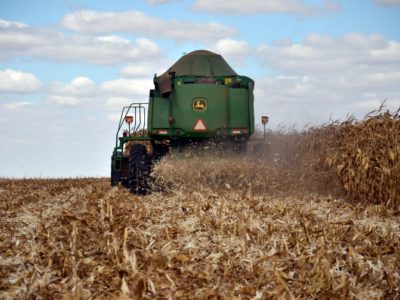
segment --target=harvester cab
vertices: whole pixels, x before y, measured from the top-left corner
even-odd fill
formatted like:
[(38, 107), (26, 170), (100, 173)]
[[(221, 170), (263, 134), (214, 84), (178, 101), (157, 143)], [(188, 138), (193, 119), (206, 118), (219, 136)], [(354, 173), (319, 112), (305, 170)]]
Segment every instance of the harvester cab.
[[(165, 155), (172, 148), (183, 148), (194, 143), (199, 144), (209, 142), (218, 143), (227, 148), (245, 149), (247, 142), (254, 131), (254, 81), (249, 77), (238, 75), (221, 56), (210, 51), (198, 50), (185, 55), (160, 76), (154, 75), (154, 88), (150, 90), (148, 103), (136, 103), (123, 107), (116, 135), (116, 144), (112, 155), (111, 170), (111, 181), (112, 185), (120, 183), (136, 194), (145, 194), (149, 187), (149, 179), (153, 162)], [(123, 131), (123, 126), (129, 127)]]

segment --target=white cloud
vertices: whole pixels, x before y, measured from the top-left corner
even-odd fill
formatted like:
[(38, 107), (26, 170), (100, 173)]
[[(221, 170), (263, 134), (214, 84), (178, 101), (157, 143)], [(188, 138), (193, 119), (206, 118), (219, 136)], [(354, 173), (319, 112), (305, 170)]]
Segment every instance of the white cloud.
[(75, 97), (71, 96), (57, 95), (49, 95), (48, 99), (53, 103), (54, 103), (61, 106), (78, 106), (82, 104), (82, 98)]
[(12, 21), (8, 21), (3, 19), (0, 19), (0, 28), (24, 28), (28, 27), (28, 25), (24, 23)]
[(116, 97), (110, 96), (106, 101), (106, 106), (109, 108), (114, 109), (121, 110), (123, 106), (130, 105), (128, 104), (132, 103), (132, 99), (131, 98), (123, 97)]
[(400, 72), (374, 72), (376, 73), (366, 74), (365, 78), (366, 78), (368, 82), (373, 82), (376, 84), (384, 85), (389, 86), (395, 85), (400, 83)]
[(49, 85), (47, 93), (49, 101), (56, 104), (63, 106), (77, 106), (89, 104), (93, 103), (96, 97), (97, 92), (96, 85), (93, 81), (86, 77), (82, 76), (78, 76), (69, 83), (67, 84), (60, 82), (54, 82)]
[(152, 80), (144, 79), (129, 79), (122, 78), (109, 81), (105, 82), (100, 85), (100, 89), (105, 92), (110, 93), (121, 95), (128, 95), (132, 97), (130, 102), (136, 102), (147, 101), (148, 94), (150, 89), (154, 86)]
[(71, 81), (71, 87), (75, 89), (76, 90), (84, 90), (82, 89), (89, 90), (87, 89), (91, 90), (94, 87), (95, 83), (90, 79), (84, 76), (79, 76), (77, 77)]
[[(8, 142), (2, 144), (1, 151), (2, 160), (0, 170), (0, 176), (7, 177), (42, 177), (107, 176), (109, 172), (110, 156), (115, 143), (115, 137), (117, 122), (108, 120), (106, 113), (94, 108), (84, 110), (77, 114), (68, 109), (61, 109), (52, 104), (30, 105), (21, 104), (19, 108), (13, 110), (11, 106), (18, 107), (17, 103), (12, 103), (7, 110), (0, 103), (0, 133), (2, 140)], [(93, 116), (97, 117), (98, 121), (93, 121)], [(91, 153), (83, 157), (82, 153)], [(90, 136), (90, 143), (86, 142)]]
[(147, 56), (145, 54), (151, 54), (152, 56), (160, 53), (160, 49), (158, 45), (154, 42), (148, 39), (144, 38), (140, 38), (136, 40), (137, 44), (137, 48), (138, 47), (144, 51), (143, 56)]
[(315, 35), (308, 36), (302, 44), (293, 44), (281, 46), (264, 44), (259, 47), (258, 52), (260, 56), (267, 64), (275, 69), (289, 71), (295, 71), (302, 74), (307, 73), (323, 74), (335, 72), (346, 73), (356, 71), (366, 70), (376, 72), (382, 69), (396, 71), (400, 63), (400, 43), (395, 41), (387, 41), (383, 36), (377, 35), (371, 35), (367, 36), (358, 34), (349, 34), (339, 38), (335, 38)]
[(126, 66), (121, 69), (120, 74), (122, 77), (133, 78), (144, 78), (148, 79), (153, 78), (154, 74), (160, 74), (166, 70), (168, 66), (172, 65), (172, 63), (165, 60), (159, 60), (155, 59), (155, 60), (147, 62), (139, 62), (135, 64), (131, 64)]
[(124, 63), (138, 59), (145, 60), (160, 56), (161, 51), (158, 45), (152, 41), (144, 38), (139, 38), (135, 40), (131, 40), (115, 35), (102, 36), (98, 37), (75, 34), (65, 34), (52, 29), (24, 27), (8, 27), (0, 31), (0, 60), (4, 60), (22, 56), (33, 58), (43, 58), (56, 61), (67, 62), (71, 61), (95, 64), (109, 64)]
[(123, 32), (149, 36), (159, 38), (170, 38), (176, 40), (214, 40), (234, 35), (236, 31), (230, 28), (214, 22), (205, 23), (201, 23), (189, 21), (175, 20), (167, 20), (155, 17), (149, 16), (139, 11), (115, 12), (101, 12), (86, 10), (82, 10), (66, 15), (62, 21), (64, 28), (74, 31), (84, 33), (102, 33)]
[(371, 35), (349, 34), (338, 38), (334, 38), (326, 36), (310, 35), (301, 43), (266, 44), (259, 47), (257, 53), (267, 67), (277, 75), (256, 80), (256, 101), (257, 111), (262, 111), (271, 114), (271, 123), (296, 123), (300, 125), (328, 121), (329, 117), (344, 119), (348, 113), (355, 113), (358, 118), (371, 110), (376, 109), (386, 98), (388, 107), (393, 108), (400, 98), (400, 43), (396, 41), (390, 41), (379, 35)]
[(26, 73), (10, 69), (5, 70), (0, 72), (0, 93), (33, 93), (39, 91), (42, 85), (40, 80), (30, 73)]
[(396, 41), (388, 41), (387, 44), (386, 43), (384, 47), (378, 47), (375, 49), (371, 50), (371, 56), (375, 58), (377, 60), (382, 62), (386, 61), (388, 62), (395, 61), (399, 61), (400, 59), (400, 43)]
[(130, 43), (131, 42), (127, 39), (123, 38), (119, 36), (115, 36), (114, 35), (110, 36), (102, 36), (98, 38), (99, 41), (105, 43), (113, 44), (117, 44), (126, 45)]
[(120, 74), (124, 77), (137, 77), (146, 78), (152, 75), (156, 72), (153, 72), (151, 66), (150, 68), (147, 64), (139, 63), (141, 64), (129, 65), (128, 65), (121, 69)]
[(377, 5), (390, 6), (400, 5), (400, 0), (374, 0), (374, 1)]
[(220, 54), (223, 56), (248, 56), (251, 50), (247, 43), (245, 41), (241, 41), (228, 38), (226, 38), (218, 41), (215, 46), (215, 50)]
[(111, 113), (107, 114), (107, 117), (109, 121), (113, 121), (116, 125), (118, 120), (119, 122), (121, 115), (121, 113), (115, 112), (113, 113)]
[(87, 77), (82, 76), (78, 76), (68, 83), (58, 82), (51, 83), (47, 89), (47, 99), (52, 103), (62, 106), (85, 107), (89, 106), (104, 110), (120, 110), (122, 106), (134, 102), (146, 102), (148, 99), (149, 91), (153, 86), (152, 80), (146, 79), (133, 79), (119, 78), (114, 80), (102, 82), (97, 84)]
[(237, 40), (229, 38), (225, 38), (217, 41), (214, 45), (210, 46), (210, 50), (222, 55), (227, 62), (235, 62), (236, 65), (243, 65), (247, 58), (251, 57), (252, 50), (246, 42), (241, 40)]
[(384, 103), (385, 107), (388, 109), (393, 111), (398, 109), (400, 106), (400, 97), (398, 98), (394, 98), (389, 100), (383, 101), (376, 98), (377, 95), (373, 94), (365, 94), (363, 100), (356, 102), (356, 106), (360, 107), (361, 109), (369, 112), (377, 109)]
[(52, 94), (57, 94), (64, 95), (66, 94), (76, 96), (84, 96), (91, 95), (96, 88), (94, 82), (88, 78), (83, 76), (79, 76), (74, 79), (68, 84), (67, 84), (60, 82), (53, 82), (49, 87), (49, 92)]
[(246, 1), (240, 0), (222, 1), (206, 0), (196, 0), (193, 5), (194, 10), (203, 11), (220, 14), (236, 14), (240, 15), (245, 14), (280, 13), (285, 13), (299, 15), (313, 15), (319, 13), (334, 12), (341, 9), (340, 5), (337, 2), (325, 0), (321, 6), (312, 6), (300, 0), (248, 0)]
[(21, 110), (19, 109), (24, 108), (29, 107), (34, 105), (33, 103), (24, 101), (19, 101), (17, 102), (10, 102), (5, 104), (4, 106), (6, 109), (13, 110)]
[(156, 57), (150, 60), (142, 61), (144, 60), (138, 60), (125, 66), (121, 69), (119, 73), (121, 77), (128, 78), (134, 78), (153, 79), (154, 74), (160, 74), (166, 71), (176, 60), (172, 59), (160, 56), (161, 57)]

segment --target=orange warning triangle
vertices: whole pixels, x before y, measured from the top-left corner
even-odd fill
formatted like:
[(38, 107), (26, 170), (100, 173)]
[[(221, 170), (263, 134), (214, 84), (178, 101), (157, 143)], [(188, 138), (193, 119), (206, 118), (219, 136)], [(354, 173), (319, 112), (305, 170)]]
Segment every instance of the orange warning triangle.
[(195, 124), (194, 126), (194, 130), (197, 131), (203, 131), (207, 129), (205, 124), (203, 120), (202, 119), (198, 119)]

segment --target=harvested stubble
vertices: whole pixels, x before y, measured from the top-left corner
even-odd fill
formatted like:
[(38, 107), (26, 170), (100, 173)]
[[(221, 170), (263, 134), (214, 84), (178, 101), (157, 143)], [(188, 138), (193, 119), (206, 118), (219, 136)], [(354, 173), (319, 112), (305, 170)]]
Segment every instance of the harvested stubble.
[[(400, 259), (399, 248), (400, 222), (398, 213), (380, 205), (360, 207), (329, 197), (300, 192), (295, 189), (284, 196), (282, 186), (277, 186), (278, 194), (271, 189), (261, 192), (265, 187), (257, 181), (262, 179), (250, 176), (252, 166), (249, 161), (236, 160), (234, 166), (227, 170), (228, 162), (186, 160), (170, 158), (162, 162), (156, 171), (156, 175), (164, 180), (171, 189), (139, 198), (120, 187), (110, 188), (107, 180), (99, 179), (65, 180), (0, 180), (0, 225), (2, 229), (0, 241), (0, 298), (100, 299), (296, 299), (324, 298), (395, 299), (400, 295)], [(184, 163), (191, 169), (193, 176), (184, 178), (181, 168)], [(264, 168), (273, 172), (276, 166), (272, 165)], [(241, 170), (243, 177), (232, 173)]]

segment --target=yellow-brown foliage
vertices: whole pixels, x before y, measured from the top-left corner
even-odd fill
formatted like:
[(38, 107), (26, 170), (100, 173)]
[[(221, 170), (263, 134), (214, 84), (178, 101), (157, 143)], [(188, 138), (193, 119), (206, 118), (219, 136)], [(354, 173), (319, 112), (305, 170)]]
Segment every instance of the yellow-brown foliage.
[(361, 121), (350, 119), (346, 122), (330, 124), (326, 126), (309, 130), (305, 135), (301, 143), (301, 157), (302, 163), (312, 163), (316, 174), (323, 172), (322, 178), (337, 186), (341, 186), (348, 198), (357, 202), (370, 203), (383, 203), (392, 207), (400, 208), (400, 116), (398, 111), (394, 113), (380, 110)]

